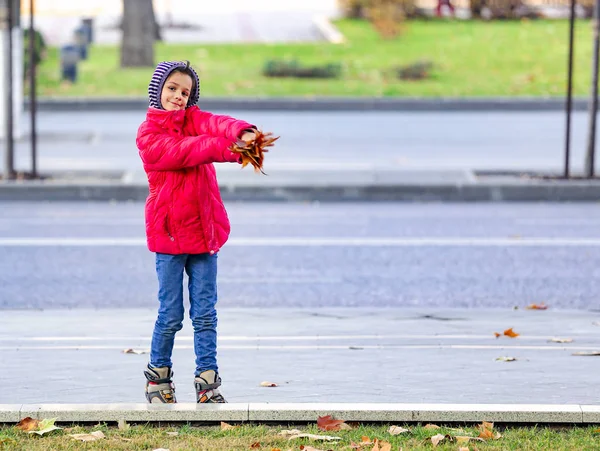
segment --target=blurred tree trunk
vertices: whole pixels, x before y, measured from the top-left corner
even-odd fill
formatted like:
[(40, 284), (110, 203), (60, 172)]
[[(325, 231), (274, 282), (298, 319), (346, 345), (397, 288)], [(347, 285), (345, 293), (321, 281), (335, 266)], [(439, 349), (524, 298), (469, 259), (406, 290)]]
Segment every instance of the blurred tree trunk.
[(123, 0), (122, 36), (121, 53), (121, 67), (154, 67), (154, 45), (156, 33), (156, 22), (153, 10), (152, 0)]
[(162, 36), (160, 26), (157, 20), (155, 12), (153, 0), (149, 3), (151, 4), (152, 12), (152, 19), (154, 26), (154, 35), (155, 41), (162, 41)]

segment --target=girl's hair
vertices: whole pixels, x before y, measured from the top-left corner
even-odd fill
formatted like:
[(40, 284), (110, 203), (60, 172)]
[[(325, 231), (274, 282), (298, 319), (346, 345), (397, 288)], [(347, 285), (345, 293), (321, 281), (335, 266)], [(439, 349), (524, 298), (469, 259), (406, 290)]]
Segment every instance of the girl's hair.
[(197, 88), (196, 83), (196, 76), (195, 71), (191, 68), (189, 60), (185, 60), (185, 67), (177, 66), (171, 73), (171, 74), (176, 72), (188, 75), (191, 78), (192, 82), (192, 92), (195, 92)]

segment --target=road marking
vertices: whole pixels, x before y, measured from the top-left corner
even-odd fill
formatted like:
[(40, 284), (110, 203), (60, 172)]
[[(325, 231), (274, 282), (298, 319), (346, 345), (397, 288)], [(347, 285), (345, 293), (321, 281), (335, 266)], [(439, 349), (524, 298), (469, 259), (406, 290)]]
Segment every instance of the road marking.
[[(227, 341), (232, 342), (288, 341), (351, 340), (393, 340), (404, 339), (427, 340), (445, 339), (450, 340), (499, 340), (503, 338), (496, 338), (493, 334), (477, 335), (451, 334), (429, 335), (407, 334), (402, 334), (398, 335), (314, 335), (306, 336), (298, 335), (276, 336), (219, 336), (219, 342)], [(131, 342), (150, 341), (151, 337), (117, 336), (90, 336), (86, 337), (76, 336), (62, 336), (54, 337), (50, 336), (30, 337), (24, 337), (6, 336), (0, 338), (0, 342), (87, 342), (100, 341), (104, 342), (111, 341)], [(528, 335), (526, 336), (520, 336), (520, 340), (541, 340), (548, 341), (553, 337), (546, 335)], [(175, 341), (188, 342), (193, 342), (193, 336), (184, 335), (175, 337)], [(596, 339), (597, 335), (589, 336), (576, 335), (576, 340), (581, 340), (585, 338)], [(570, 334), (569, 338), (574, 338)]]
[[(410, 247), (423, 246), (444, 247), (448, 246), (499, 247), (522, 247), (537, 246), (542, 247), (551, 246), (600, 246), (600, 238), (467, 238), (453, 237), (447, 238), (425, 237), (421, 238), (367, 237), (250, 237), (248, 238), (233, 238), (228, 241), (227, 246), (265, 246), (282, 247), (286, 246), (301, 247), (355, 246), (360, 247)], [(36, 247), (51, 246), (79, 247), (110, 246), (127, 247), (146, 246), (146, 238), (0, 238), (0, 247)]]
[[(399, 349), (449, 349), (472, 350), (535, 350), (562, 351), (585, 350), (600, 350), (600, 344), (596, 346), (539, 346), (527, 345), (523, 346), (517, 345), (464, 345), (462, 344), (450, 345), (365, 345), (357, 344), (339, 345), (263, 345), (259, 344), (255, 345), (226, 345), (218, 346), (219, 350), (338, 350), (376, 350)], [(104, 345), (40, 346), (4, 346), (0, 347), (1, 351), (15, 350), (19, 351), (34, 350), (42, 350), (46, 351), (57, 350), (121, 350), (133, 348), (129, 345), (114, 345), (108, 346)], [(173, 349), (187, 350), (194, 349), (194, 345), (175, 345)], [(148, 353), (148, 348), (144, 350)]]

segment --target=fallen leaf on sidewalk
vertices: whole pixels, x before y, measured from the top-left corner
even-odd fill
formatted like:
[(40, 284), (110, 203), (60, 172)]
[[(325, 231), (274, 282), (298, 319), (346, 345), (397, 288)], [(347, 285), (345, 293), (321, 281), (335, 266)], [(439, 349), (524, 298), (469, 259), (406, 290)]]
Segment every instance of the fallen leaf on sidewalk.
[(509, 328), (503, 332), (504, 335), (509, 337), (514, 338), (519, 337), (517, 336), (521, 335), (513, 331), (513, 328)]
[(264, 381), (260, 383), (261, 388), (262, 387), (277, 387), (278, 385), (276, 383), (267, 381)]
[(238, 425), (231, 425), (225, 422), (221, 422), (221, 429), (222, 431), (227, 430), (235, 429), (241, 427)]
[(526, 309), (533, 310), (545, 310), (549, 307), (544, 303), (543, 302), (539, 304), (536, 304), (534, 303), (527, 306)]
[(126, 354), (137, 354), (135, 355), (148, 354), (149, 352), (149, 350), (138, 350), (130, 348), (126, 349), (125, 348), (122, 352)]
[(574, 356), (600, 356), (600, 351), (578, 351), (580, 352), (575, 352), (571, 354)]
[(85, 442), (95, 441), (99, 439), (103, 439), (106, 438), (102, 431), (95, 431), (89, 434), (85, 433), (77, 434), (69, 434), (69, 436), (77, 440)]
[(410, 432), (409, 430), (401, 427), (392, 425), (389, 429), (388, 433), (389, 432), (392, 435), (398, 435), (403, 433)]
[(502, 335), (500, 333), (494, 332), (494, 336), (497, 338), (498, 338)]
[(573, 339), (569, 338), (560, 338), (555, 337), (548, 340), (548, 342), (561, 343), (572, 343), (573, 341)]
[(518, 360), (514, 357), (506, 356), (502, 356), (497, 358), (494, 360), (499, 361), (510, 362)]
[(341, 429), (340, 425), (344, 423), (344, 420), (339, 420), (333, 419), (329, 414), (328, 416), (318, 417), (317, 423), (319, 430), (330, 431), (338, 431)]

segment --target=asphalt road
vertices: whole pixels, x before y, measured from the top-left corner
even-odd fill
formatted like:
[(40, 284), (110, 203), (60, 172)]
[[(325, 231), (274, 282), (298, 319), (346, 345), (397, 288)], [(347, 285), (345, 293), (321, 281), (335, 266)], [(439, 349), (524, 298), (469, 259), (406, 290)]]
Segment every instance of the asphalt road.
[[(326, 167), (345, 168), (372, 166), (441, 170), (448, 169), (461, 169), (501, 171), (563, 171), (564, 114), (560, 112), (500, 112), (496, 113), (424, 112), (413, 113), (401, 112), (301, 112), (213, 111), (247, 120), (266, 130), (282, 136), (265, 162), (265, 168), (274, 172), (279, 167)], [(85, 170), (102, 171), (141, 171), (141, 165), (135, 144), (137, 128), (144, 119), (145, 112), (82, 112), (39, 112), (39, 168), (43, 171)], [(583, 169), (587, 116), (586, 112), (576, 112), (573, 117), (572, 157), (571, 162), (574, 172)], [(31, 166), (28, 140), (24, 137), (17, 145), (16, 167), (26, 170)], [(24, 119), (23, 125), (25, 132), (28, 122)]]
[[(540, 301), (560, 308), (597, 309), (600, 286), (600, 210), (596, 204), (275, 204), (232, 203), (228, 205), (233, 231), (230, 241), (220, 253), (220, 305), (230, 307), (326, 307), (354, 306), (375, 307), (512, 307)], [(156, 306), (156, 282), (153, 256), (145, 247), (142, 204), (77, 203), (0, 203), (0, 309), (151, 307)]]

